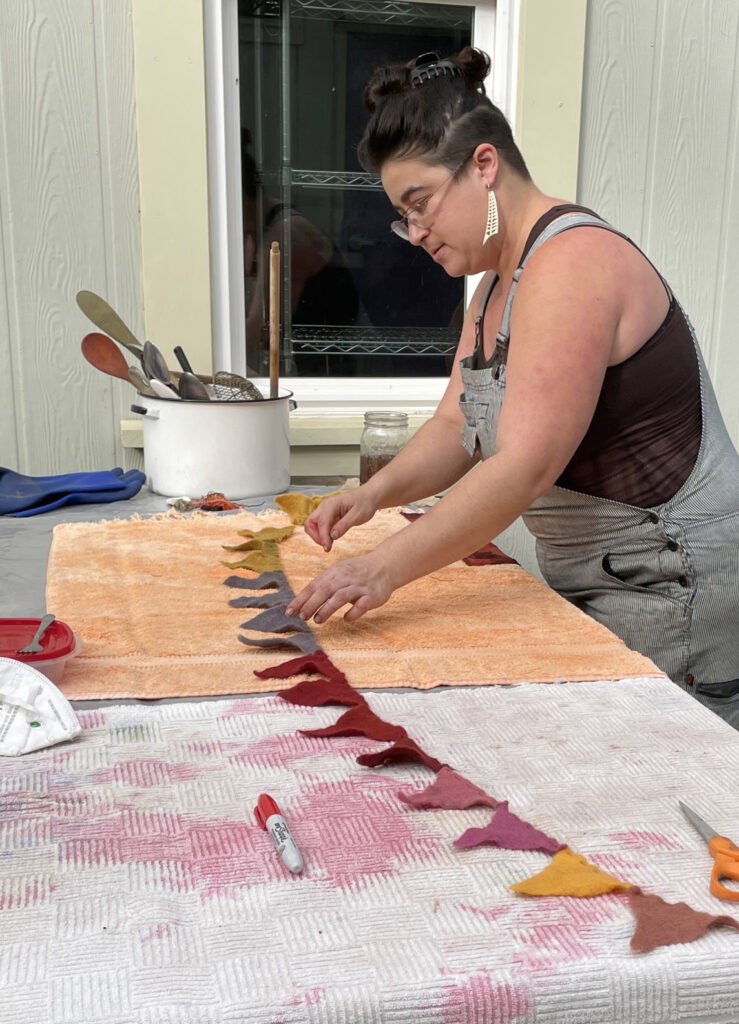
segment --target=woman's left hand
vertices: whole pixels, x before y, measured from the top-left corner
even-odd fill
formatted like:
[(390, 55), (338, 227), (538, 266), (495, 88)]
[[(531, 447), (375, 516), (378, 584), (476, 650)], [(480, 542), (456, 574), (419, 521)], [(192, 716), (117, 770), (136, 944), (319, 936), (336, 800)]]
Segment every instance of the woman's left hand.
[(390, 579), (390, 574), (374, 552), (345, 560), (327, 570), (311, 582), (295, 597), (286, 610), (288, 615), (298, 615), (306, 620), (313, 618), (316, 623), (323, 623), (346, 604), (351, 606), (343, 617), (347, 621), (353, 621), (361, 617), (364, 613), (385, 603), (395, 589)]

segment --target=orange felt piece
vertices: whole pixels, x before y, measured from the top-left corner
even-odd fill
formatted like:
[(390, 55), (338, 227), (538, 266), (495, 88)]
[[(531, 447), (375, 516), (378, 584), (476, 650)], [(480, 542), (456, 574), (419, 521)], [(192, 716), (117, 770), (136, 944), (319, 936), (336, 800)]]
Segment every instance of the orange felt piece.
[(549, 865), (536, 875), (510, 886), (515, 891), (525, 895), (538, 896), (558, 896), (590, 897), (616, 891), (627, 891), (632, 888), (629, 883), (625, 883), (588, 862), (585, 858), (566, 847), (555, 855)]
[(637, 887), (632, 887), (628, 896), (629, 904), (636, 921), (636, 928), (630, 943), (631, 949), (636, 952), (648, 952), (660, 946), (693, 941), (704, 934), (709, 928), (720, 927), (729, 927), (739, 930), (739, 921), (727, 915), (713, 915), (695, 910), (683, 902), (669, 903), (658, 896), (646, 893)]

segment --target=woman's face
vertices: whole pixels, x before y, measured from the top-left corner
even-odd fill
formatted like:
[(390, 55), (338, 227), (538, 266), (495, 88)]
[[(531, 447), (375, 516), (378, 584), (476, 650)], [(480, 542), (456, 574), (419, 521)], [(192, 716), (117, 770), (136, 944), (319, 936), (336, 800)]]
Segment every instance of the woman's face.
[(482, 244), (487, 206), (487, 195), (484, 182), (471, 163), (455, 175), (442, 165), (430, 165), (416, 159), (391, 159), (383, 165), (381, 175), (383, 187), (407, 230), (409, 243), (422, 247), (452, 278), (482, 270)]

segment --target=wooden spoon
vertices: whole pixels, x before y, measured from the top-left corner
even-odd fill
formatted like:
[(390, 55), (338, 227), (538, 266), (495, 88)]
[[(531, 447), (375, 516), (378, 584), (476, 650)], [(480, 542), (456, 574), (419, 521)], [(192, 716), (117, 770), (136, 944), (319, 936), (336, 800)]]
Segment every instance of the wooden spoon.
[(140, 343), (120, 317), (103, 298), (90, 291), (79, 291), (76, 297), (77, 304), (81, 310), (94, 324), (113, 338), (127, 349), (140, 360), (143, 350)]
[(90, 333), (83, 338), (81, 345), (82, 353), (89, 363), (102, 372), (121, 379), (131, 384), (128, 365), (122, 352), (111, 338), (101, 333)]

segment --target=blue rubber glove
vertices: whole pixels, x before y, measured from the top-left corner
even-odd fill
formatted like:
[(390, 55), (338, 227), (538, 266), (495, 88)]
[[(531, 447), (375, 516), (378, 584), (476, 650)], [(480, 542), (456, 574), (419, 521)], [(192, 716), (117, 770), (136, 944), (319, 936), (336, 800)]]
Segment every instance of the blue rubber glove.
[(13, 515), (17, 517), (27, 517), (57, 508), (66, 504), (100, 503), (128, 499), (137, 493), (145, 481), (145, 475), (137, 470), (123, 471), (119, 466), (110, 471), (76, 473), (42, 477), (29, 477), (0, 466), (0, 515)]

